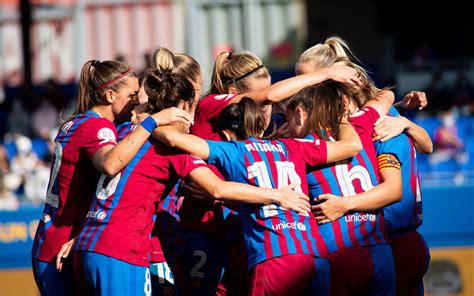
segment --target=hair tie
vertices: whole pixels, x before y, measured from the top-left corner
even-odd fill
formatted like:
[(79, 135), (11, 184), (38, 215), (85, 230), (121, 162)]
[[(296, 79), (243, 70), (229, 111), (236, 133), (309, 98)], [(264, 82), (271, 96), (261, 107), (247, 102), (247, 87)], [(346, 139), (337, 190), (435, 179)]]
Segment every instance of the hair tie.
[(91, 64), (91, 66), (95, 68), (96, 67), (101, 63), (100, 60), (93, 60)]
[(230, 52), (229, 53), (227, 57), (227, 59), (229, 62), (232, 58), (233, 52), (232, 51)]

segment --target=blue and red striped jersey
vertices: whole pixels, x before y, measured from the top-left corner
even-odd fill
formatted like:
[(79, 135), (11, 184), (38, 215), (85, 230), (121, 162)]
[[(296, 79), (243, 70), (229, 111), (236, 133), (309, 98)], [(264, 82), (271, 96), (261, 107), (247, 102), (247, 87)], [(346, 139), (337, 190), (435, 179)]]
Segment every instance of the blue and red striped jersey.
[[(377, 155), (388, 154), (394, 155), (397, 158), (401, 165), (402, 185), (403, 189), (402, 194), (402, 200), (384, 208), (384, 214), (386, 229), (389, 234), (395, 234), (416, 229), (422, 224), (422, 197), (421, 193), (418, 167), (416, 157), (416, 150), (410, 138), (403, 133), (385, 142), (377, 141), (375, 144)], [(397, 110), (392, 107), (388, 114), (392, 116), (400, 116)]]
[(56, 256), (62, 245), (77, 235), (80, 230), (94, 193), (100, 174), (93, 165), (93, 157), (98, 150), (107, 145), (115, 145), (117, 136), (115, 126), (108, 120), (91, 111), (76, 116), (70, 121), (63, 124), (56, 137), (54, 155), (42, 218), (38, 226), (33, 245), (32, 253), (33, 258), (49, 262)]
[(97, 252), (132, 264), (143, 266), (149, 266), (150, 260), (150, 248), (153, 219), (157, 197), (166, 197), (175, 185), (179, 178), (183, 178), (193, 170), (206, 165), (202, 160), (168, 147), (150, 138), (140, 149), (136, 155), (120, 173), (113, 177), (102, 175), (97, 186), (96, 193), (86, 217), (83, 228), (77, 241), (76, 250)]
[[(202, 231), (219, 235), (224, 235), (227, 227), (225, 221), (225, 217), (234, 212), (219, 204), (211, 203), (197, 199), (185, 197), (179, 210), (180, 222), (180, 227), (193, 230)], [(207, 140), (221, 140), (221, 135), (217, 132), (218, 128), (218, 118), (221, 111), (228, 106), (235, 95), (231, 94), (211, 94), (201, 99), (197, 105), (195, 113), (194, 123), (191, 127), (190, 132), (195, 135)], [(218, 176), (222, 178), (221, 173), (213, 166), (209, 164), (209, 168)]]
[[(230, 180), (266, 188), (281, 188), (289, 184), (297, 184), (297, 191), (307, 193), (306, 170), (306, 164), (315, 165), (325, 163), (327, 158), (326, 142), (317, 140), (312, 141), (306, 140), (287, 139), (275, 140), (262, 140), (251, 138), (242, 142), (232, 141), (228, 142), (208, 141), (210, 154), (208, 162), (217, 166), (227, 180)], [(301, 215), (274, 205), (259, 205), (241, 204), (241, 216), (242, 224), (249, 262), (249, 268), (265, 260), (289, 254), (309, 254), (323, 257), (327, 256), (327, 249), (319, 233), (317, 224), (312, 213)]]
[[(354, 157), (326, 165), (311, 167), (307, 176), (311, 202), (316, 203), (315, 199), (321, 194), (330, 193), (339, 196), (349, 196), (364, 192), (379, 184), (379, 174), (376, 154), (372, 140), (373, 126), (379, 115), (377, 111), (369, 106), (360, 110), (349, 120), (359, 135), (363, 145), (362, 151)], [(387, 242), (382, 210), (367, 212), (349, 212), (334, 222), (320, 225), (320, 231), (326, 242), (330, 253), (348, 247), (373, 245)], [(314, 134), (307, 137), (309, 139), (315, 139), (318, 135)]]

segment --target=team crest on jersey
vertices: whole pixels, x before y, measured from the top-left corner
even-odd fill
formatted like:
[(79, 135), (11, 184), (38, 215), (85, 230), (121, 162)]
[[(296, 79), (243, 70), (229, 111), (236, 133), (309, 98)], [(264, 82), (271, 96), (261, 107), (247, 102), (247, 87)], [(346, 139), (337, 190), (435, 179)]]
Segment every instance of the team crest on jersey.
[(97, 135), (98, 139), (102, 140), (100, 143), (100, 144), (109, 143), (107, 142), (116, 143), (116, 137), (113, 131), (109, 128), (102, 128), (98, 131)]

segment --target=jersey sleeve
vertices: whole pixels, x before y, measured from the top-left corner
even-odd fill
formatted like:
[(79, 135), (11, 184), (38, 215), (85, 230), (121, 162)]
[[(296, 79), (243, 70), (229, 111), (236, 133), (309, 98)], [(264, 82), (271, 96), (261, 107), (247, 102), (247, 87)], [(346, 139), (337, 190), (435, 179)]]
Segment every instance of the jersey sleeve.
[(313, 166), (323, 164), (325, 164), (327, 160), (327, 145), (326, 141), (318, 139), (282, 139), (282, 141), (290, 152), (296, 157), (301, 157), (308, 165)]
[(197, 157), (189, 155), (190, 154), (176, 154), (178, 155), (173, 155), (168, 157), (169, 160), (171, 164), (174, 168), (177, 174), (180, 178), (184, 178), (192, 171), (197, 168), (201, 167), (205, 167), (207, 166), (205, 162), (201, 159)]
[(378, 141), (375, 143), (376, 153), (378, 157), (384, 154), (390, 154), (395, 156), (402, 165), (406, 155), (410, 155), (409, 147), (410, 147), (408, 140), (406, 136), (402, 134), (389, 140), (385, 142)]
[(100, 118), (96, 120), (90, 120), (90, 124), (86, 125), (86, 132), (84, 133), (83, 142), (81, 148), (88, 158), (92, 160), (94, 156), (97, 151), (105, 146), (110, 145), (117, 145), (117, 132), (115, 127), (112, 122), (106, 119)]
[(380, 116), (378, 112), (373, 108), (369, 106), (368, 106), (359, 110), (353, 115), (350, 118), (350, 122), (353, 126), (355, 130), (359, 133), (362, 131), (367, 131), (371, 133), (373, 133), (374, 129), (374, 125), (377, 120)]
[(137, 126), (133, 124), (130, 122), (125, 122), (123, 123), (116, 126), (116, 127), (118, 138), (118, 142), (119, 142), (124, 139), (124, 138), (135, 130)]
[(200, 115), (208, 120), (210, 120), (217, 117), (222, 110), (229, 105), (231, 101), (235, 96), (234, 94), (224, 94), (220, 95), (211, 95), (204, 98), (201, 103), (199, 109)]
[(208, 163), (215, 165), (219, 168), (229, 168), (233, 166), (231, 164), (234, 159), (240, 155), (238, 147), (236, 142), (232, 141), (228, 142), (218, 141), (213, 141), (209, 140), (205, 142), (207, 142), (209, 146), (209, 154)]

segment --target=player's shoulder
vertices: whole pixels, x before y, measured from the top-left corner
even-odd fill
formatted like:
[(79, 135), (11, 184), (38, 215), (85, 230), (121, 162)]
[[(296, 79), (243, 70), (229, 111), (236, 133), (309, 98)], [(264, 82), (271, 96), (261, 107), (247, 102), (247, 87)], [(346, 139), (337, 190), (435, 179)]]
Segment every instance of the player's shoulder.
[(378, 112), (373, 107), (369, 106), (364, 106), (364, 107), (358, 110), (353, 114), (350, 117), (351, 120), (369, 114), (374, 114), (374, 113), (378, 114)]

